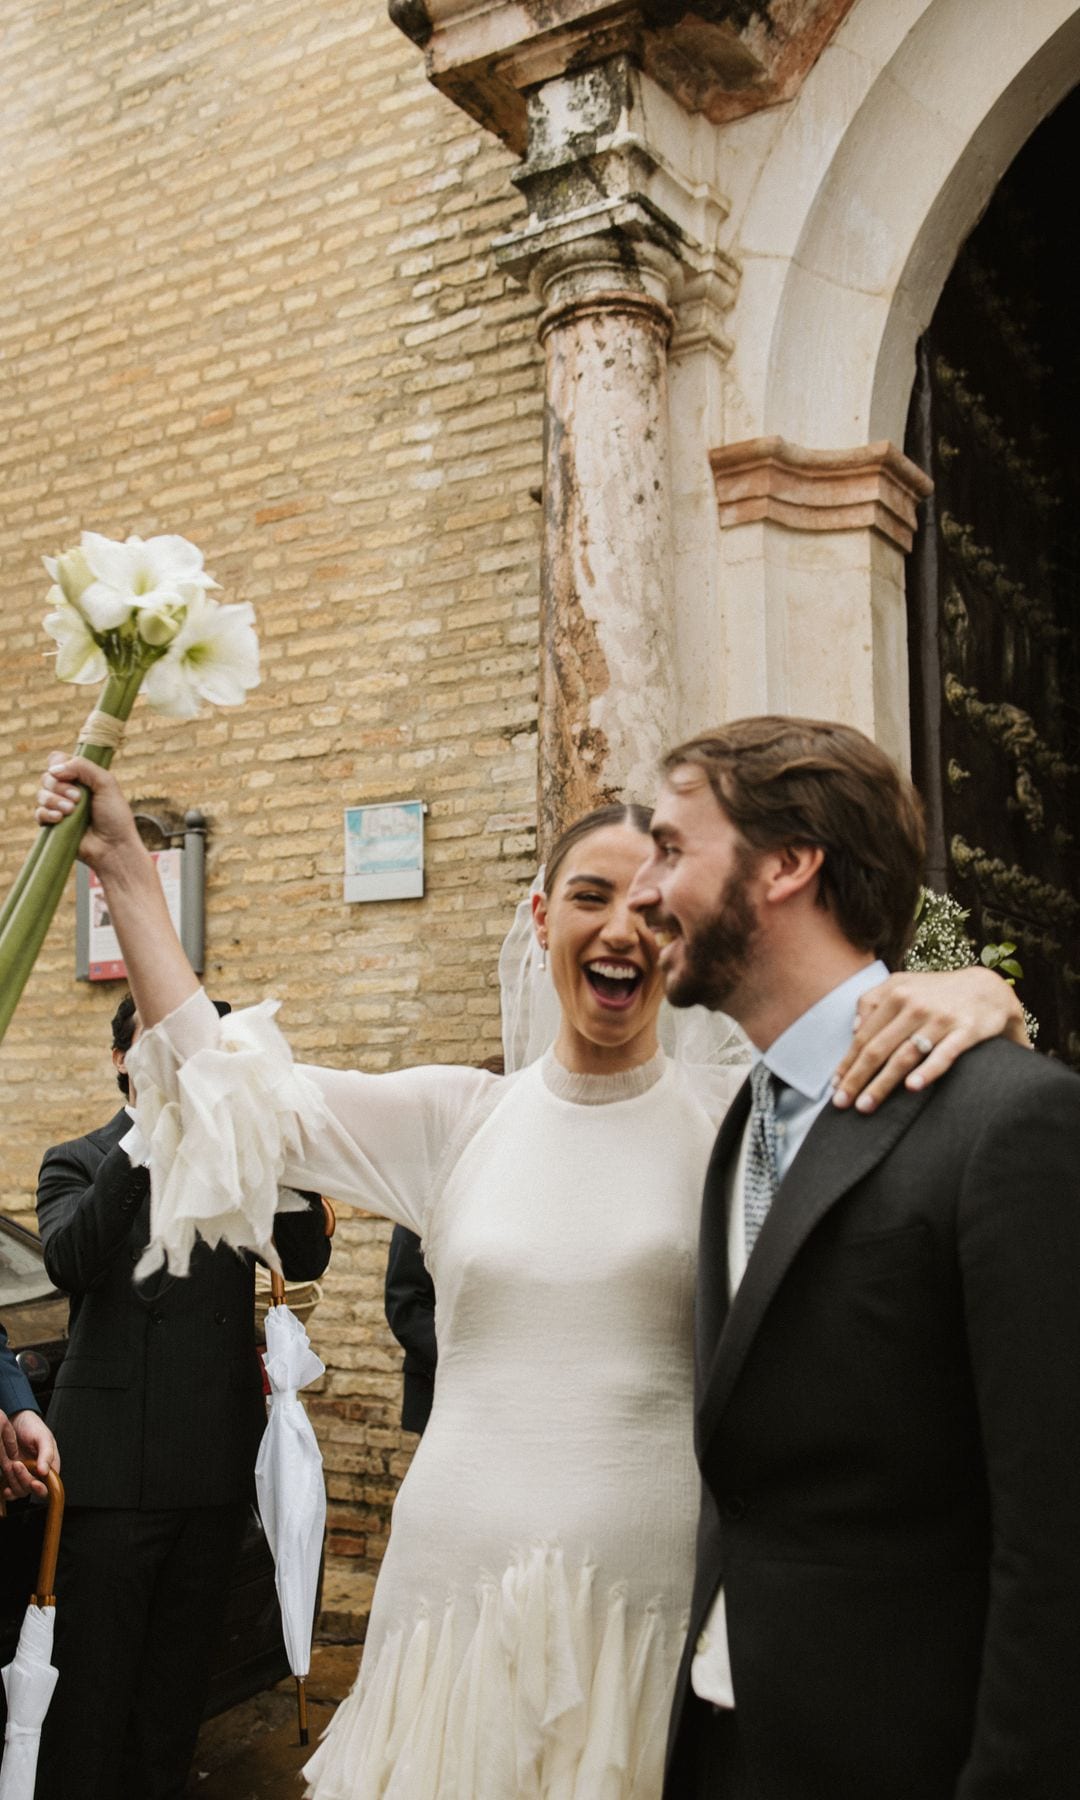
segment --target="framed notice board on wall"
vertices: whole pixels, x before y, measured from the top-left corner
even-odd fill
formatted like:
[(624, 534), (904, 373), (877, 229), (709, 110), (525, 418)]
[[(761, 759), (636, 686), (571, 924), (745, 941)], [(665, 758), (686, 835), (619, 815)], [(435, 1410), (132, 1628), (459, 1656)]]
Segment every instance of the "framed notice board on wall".
[(422, 897), (424, 892), (424, 817), (428, 808), (423, 801), (411, 800), (361, 805), (344, 809), (344, 898), (348, 903)]
[[(184, 816), (182, 825), (136, 813), (136, 819), (161, 881), (171, 919), (194, 970), (201, 975), (204, 967), (205, 912), (205, 846), (208, 826), (202, 813), (193, 809)], [(103, 982), (125, 980), (127, 973), (100, 881), (83, 863), (76, 864), (76, 916), (75, 971), (76, 979)]]

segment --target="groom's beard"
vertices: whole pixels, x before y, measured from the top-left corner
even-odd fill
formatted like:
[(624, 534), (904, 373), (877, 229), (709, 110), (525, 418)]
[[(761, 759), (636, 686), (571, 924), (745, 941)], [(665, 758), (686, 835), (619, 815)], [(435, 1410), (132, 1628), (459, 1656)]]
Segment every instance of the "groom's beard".
[(689, 936), (682, 939), (683, 956), (680, 968), (665, 989), (668, 1002), (677, 1007), (702, 1005), (712, 1011), (728, 1011), (730, 999), (744, 981), (751, 966), (759, 928), (749, 890), (758, 855), (748, 846), (740, 846), (736, 865), (729, 876), (715, 911)]

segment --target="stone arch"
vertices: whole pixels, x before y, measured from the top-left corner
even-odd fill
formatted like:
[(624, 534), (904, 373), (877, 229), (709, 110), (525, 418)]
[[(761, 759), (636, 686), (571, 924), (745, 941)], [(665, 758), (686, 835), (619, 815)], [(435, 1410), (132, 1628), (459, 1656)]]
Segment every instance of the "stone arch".
[[(741, 303), (752, 304), (771, 255), (774, 281), (780, 257), (784, 271), (770, 335), (742, 373), (742, 399), (757, 431), (821, 450), (888, 440), (902, 442), (918, 337), (925, 328), (956, 255), (1010, 163), (1030, 134), (1080, 80), (1080, 9), (1073, 0), (1028, 0), (1024, 6), (981, 9), (976, 28), (969, 0), (919, 0), (907, 30), (895, 30), (871, 79), (864, 72), (874, 47), (859, 42), (861, 8), (857, 7), (802, 92), (771, 153), (768, 182), (751, 198), (739, 234), (746, 244), (749, 280)], [(829, 154), (789, 245), (769, 244), (765, 214), (787, 179), (805, 192), (807, 142), (820, 115), (819, 143), (827, 136), (845, 85), (855, 96), (846, 124), (833, 125)]]

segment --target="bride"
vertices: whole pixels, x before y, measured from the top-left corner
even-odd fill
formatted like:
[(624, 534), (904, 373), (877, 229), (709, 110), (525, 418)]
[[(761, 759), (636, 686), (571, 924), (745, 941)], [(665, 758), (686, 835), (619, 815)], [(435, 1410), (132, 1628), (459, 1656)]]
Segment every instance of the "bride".
[[(270, 1167), (275, 1178), (378, 1211), (421, 1234), (438, 1295), (439, 1370), (432, 1418), (398, 1496), (358, 1680), (304, 1771), (314, 1800), (658, 1800), (671, 1695), (690, 1595), (699, 1487), (692, 1447), (692, 1301), (701, 1187), (719, 1116), (744, 1070), (669, 1060), (657, 1039), (662, 990), (655, 941), (626, 898), (649, 844), (643, 808), (607, 807), (576, 823), (554, 847), (531, 924), (557, 998), (554, 1043), (505, 1080), (468, 1067), (418, 1068), (382, 1075), (310, 1067), (297, 1072), (265, 1005), (219, 1022), (175, 940), (157, 879), (114, 779), (84, 761), (54, 763), (38, 797), (42, 824), (63, 817), (82, 783), (92, 790), (92, 822), (82, 850), (105, 887), (145, 1033), (131, 1054), (141, 1109), (183, 1101), (184, 1136), (151, 1164), (155, 1184), (168, 1182), (170, 1154), (188, 1171)], [(932, 1015), (937, 1039), (958, 1024), (948, 1006), (964, 994), (968, 1018), (954, 1042), (999, 1031), (1017, 1008), (1006, 985), (983, 973), (903, 978), (876, 991), (871, 1067)]]

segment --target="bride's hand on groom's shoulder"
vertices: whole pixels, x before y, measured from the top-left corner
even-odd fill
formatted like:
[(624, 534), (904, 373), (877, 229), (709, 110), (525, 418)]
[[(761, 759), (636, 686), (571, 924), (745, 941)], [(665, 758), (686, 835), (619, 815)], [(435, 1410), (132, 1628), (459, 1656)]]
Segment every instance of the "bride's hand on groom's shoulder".
[(901, 1083), (915, 1091), (938, 1080), (969, 1047), (990, 1038), (1003, 1035), (1024, 1046), (1029, 1045), (1022, 1009), (1013, 989), (1000, 976), (978, 964), (962, 970), (930, 973), (900, 972), (860, 996), (857, 1025), (849, 1050), (836, 1071), (834, 1104), (870, 1113)]

